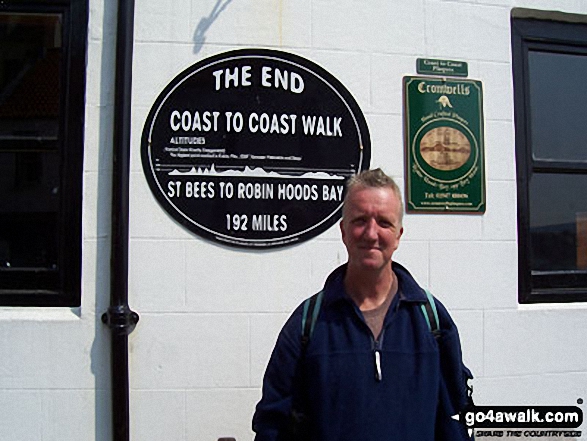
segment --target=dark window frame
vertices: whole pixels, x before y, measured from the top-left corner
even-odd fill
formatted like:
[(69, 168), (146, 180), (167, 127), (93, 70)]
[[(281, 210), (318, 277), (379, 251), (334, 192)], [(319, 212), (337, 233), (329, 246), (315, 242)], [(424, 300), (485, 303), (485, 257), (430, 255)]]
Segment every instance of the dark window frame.
[(531, 271), (530, 200), (529, 190), (531, 175), (539, 173), (572, 174), (587, 175), (587, 160), (554, 160), (536, 159), (533, 154), (530, 123), (528, 51), (532, 50), (587, 55), (587, 16), (555, 12), (537, 11), (517, 8), (512, 10), (511, 21), (513, 82), (514, 86), (514, 111), (518, 212), (518, 303), (571, 302), (587, 301), (587, 270), (569, 271)]
[(0, 306), (61, 306), (76, 307), (81, 305), (82, 232), (83, 153), (84, 145), (86, 63), (88, 24), (88, 0), (39, 0), (29, 1), (9, 0), (0, 4), (0, 13), (62, 13), (62, 36), (63, 42), (60, 99), (59, 134), (58, 149), (60, 161), (60, 195), (58, 217), (58, 268), (54, 271), (44, 268), (0, 268)]

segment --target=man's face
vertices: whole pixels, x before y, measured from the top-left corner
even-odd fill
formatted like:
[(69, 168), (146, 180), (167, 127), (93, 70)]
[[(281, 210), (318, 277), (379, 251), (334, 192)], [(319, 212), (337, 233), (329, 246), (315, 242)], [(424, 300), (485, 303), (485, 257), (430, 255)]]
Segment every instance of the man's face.
[(390, 264), (394, 252), (397, 248), (403, 231), (400, 221), (400, 202), (391, 188), (355, 187), (347, 197), (343, 215), (343, 219), (340, 224), (343, 242), (346, 246), (349, 258), (349, 265), (358, 267), (365, 270), (379, 270)]

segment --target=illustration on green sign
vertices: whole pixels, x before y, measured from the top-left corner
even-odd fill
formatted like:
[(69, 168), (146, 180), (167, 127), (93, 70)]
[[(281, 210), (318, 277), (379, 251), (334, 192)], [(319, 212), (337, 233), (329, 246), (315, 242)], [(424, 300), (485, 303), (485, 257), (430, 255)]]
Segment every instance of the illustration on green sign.
[(485, 188), (482, 98), (482, 86), (480, 81), (470, 80), (450, 80), (439, 78), (406, 76), (403, 80), (404, 84), (404, 109), (406, 144), (406, 207), (409, 212), (458, 212), (481, 213), (485, 212)]

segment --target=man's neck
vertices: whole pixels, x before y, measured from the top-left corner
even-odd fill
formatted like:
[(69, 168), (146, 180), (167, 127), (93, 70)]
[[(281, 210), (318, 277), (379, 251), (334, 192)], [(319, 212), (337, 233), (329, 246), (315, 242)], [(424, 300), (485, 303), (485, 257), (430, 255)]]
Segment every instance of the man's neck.
[(386, 300), (389, 295), (394, 295), (397, 291), (397, 278), (393, 272), (390, 265), (378, 271), (366, 271), (363, 269), (358, 270), (349, 265), (345, 276), (344, 283), (346, 291), (350, 297), (354, 300), (361, 310), (366, 310), (373, 309), (381, 305)]

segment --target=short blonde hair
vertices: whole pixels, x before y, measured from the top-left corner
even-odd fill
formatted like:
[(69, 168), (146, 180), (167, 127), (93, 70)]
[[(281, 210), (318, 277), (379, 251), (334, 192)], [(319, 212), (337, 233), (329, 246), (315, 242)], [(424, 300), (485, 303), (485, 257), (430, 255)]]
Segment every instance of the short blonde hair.
[(400, 206), (399, 220), (401, 225), (403, 222), (404, 206), (401, 192), (394, 179), (386, 174), (379, 168), (376, 169), (366, 170), (354, 175), (347, 181), (346, 190), (343, 207), (343, 218), (344, 216), (344, 206), (346, 206), (348, 195), (355, 189), (360, 187), (365, 188), (390, 188), (398, 199)]

